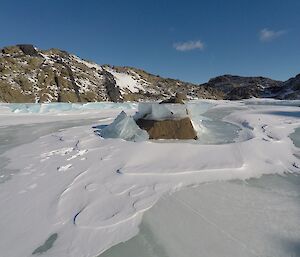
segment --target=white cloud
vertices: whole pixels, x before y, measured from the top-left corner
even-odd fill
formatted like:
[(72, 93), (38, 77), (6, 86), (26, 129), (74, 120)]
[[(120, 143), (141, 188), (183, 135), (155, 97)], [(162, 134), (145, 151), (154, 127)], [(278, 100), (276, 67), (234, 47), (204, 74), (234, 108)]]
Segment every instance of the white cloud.
[(198, 41), (194, 41), (178, 42), (173, 44), (173, 47), (178, 51), (189, 51), (199, 49), (199, 50), (203, 50), (204, 48), (204, 43), (200, 40), (196, 40)]
[(269, 28), (265, 28), (261, 30), (259, 34), (260, 41), (265, 42), (271, 41), (285, 34), (287, 32), (284, 30), (280, 30), (276, 31), (268, 29)]

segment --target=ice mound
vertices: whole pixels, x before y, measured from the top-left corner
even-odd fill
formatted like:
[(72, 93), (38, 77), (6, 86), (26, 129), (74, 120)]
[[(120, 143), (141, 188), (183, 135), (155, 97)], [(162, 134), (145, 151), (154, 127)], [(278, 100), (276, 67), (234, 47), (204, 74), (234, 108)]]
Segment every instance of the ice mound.
[(205, 113), (208, 109), (212, 108), (215, 104), (209, 102), (205, 102), (201, 101), (202, 102), (191, 102), (184, 104), (174, 104), (168, 103), (164, 104), (150, 103), (138, 103), (138, 111), (134, 117), (135, 120), (142, 118), (145, 119), (155, 120), (174, 119), (179, 119), (188, 117), (192, 118), (194, 117), (196, 118), (201, 117), (201, 114)]
[(123, 112), (119, 115), (113, 123), (101, 130), (100, 135), (105, 138), (120, 138), (132, 141), (141, 141), (149, 139), (180, 139), (184, 140), (191, 139), (198, 139), (203, 131), (201, 114), (205, 113), (209, 109), (215, 105), (209, 102), (189, 102), (179, 101), (177, 95), (169, 100), (166, 100), (160, 103), (138, 103), (138, 110), (133, 117), (129, 117)]
[[(132, 117), (127, 116), (123, 111), (112, 124), (102, 129), (99, 134), (105, 138), (120, 138), (131, 141), (143, 141), (149, 139), (180, 139), (184, 140), (191, 139), (198, 139), (201, 130), (199, 122), (199, 114), (204, 112), (212, 106), (208, 104), (203, 106), (203, 108), (197, 108), (195, 104), (191, 104), (167, 102), (163, 102), (159, 103), (139, 103), (138, 108), (138, 112)], [(192, 117), (196, 118), (197, 122), (192, 121)]]
[(188, 114), (186, 105), (180, 104), (168, 104), (146, 103), (139, 103), (138, 107), (138, 111), (134, 117), (135, 120), (141, 119), (154, 120), (177, 119), (179, 119), (188, 117)]
[(136, 123), (133, 117), (129, 116), (123, 111), (122, 111), (113, 122), (109, 125), (103, 128), (96, 132), (102, 137), (105, 138), (120, 138), (128, 141), (132, 141), (137, 142), (144, 141), (149, 139), (149, 135), (146, 131), (141, 129)]

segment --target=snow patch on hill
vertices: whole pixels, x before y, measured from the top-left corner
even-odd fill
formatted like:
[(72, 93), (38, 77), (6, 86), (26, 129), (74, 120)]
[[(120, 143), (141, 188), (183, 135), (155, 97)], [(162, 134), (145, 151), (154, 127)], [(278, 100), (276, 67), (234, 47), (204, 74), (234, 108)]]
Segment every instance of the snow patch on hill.
[(71, 55), (75, 60), (76, 61), (85, 65), (90, 68), (93, 68), (98, 71), (102, 71), (103, 70), (102, 66), (99, 65), (95, 63), (87, 61), (84, 60), (75, 55)]
[(128, 89), (131, 93), (137, 93), (140, 91), (145, 91), (145, 89), (142, 84), (140, 84), (138, 80), (140, 79), (138, 74), (132, 72), (131, 76), (129, 73), (118, 72), (113, 69), (109, 67), (105, 67), (105, 70), (112, 74), (114, 76), (117, 86), (122, 90), (120, 91), (124, 94)]

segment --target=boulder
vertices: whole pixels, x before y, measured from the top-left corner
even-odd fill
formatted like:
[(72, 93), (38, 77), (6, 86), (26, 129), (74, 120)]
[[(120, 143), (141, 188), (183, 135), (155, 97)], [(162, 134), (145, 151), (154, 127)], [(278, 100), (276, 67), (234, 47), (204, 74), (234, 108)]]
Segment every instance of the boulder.
[(196, 131), (195, 131), (191, 121), (190, 118), (186, 117), (186, 118), (174, 120), (166, 119), (168, 120), (156, 120), (138, 119), (136, 122), (138, 126), (142, 129), (147, 131), (150, 139), (183, 139), (181, 140), (190, 139), (197, 139), (197, 135)]

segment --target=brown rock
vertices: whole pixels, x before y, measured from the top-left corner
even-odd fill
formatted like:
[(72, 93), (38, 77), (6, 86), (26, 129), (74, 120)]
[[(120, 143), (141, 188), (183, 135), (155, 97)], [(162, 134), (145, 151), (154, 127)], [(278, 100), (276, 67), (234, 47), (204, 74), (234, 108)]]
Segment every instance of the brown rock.
[(140, 119), (136, 121), (137, 125), (142, 129), (146, 130), (148, 132), (150, 140), (151, 139), (197, 139), (197, 134), (193, 127), (193, 126), (191, 121), (189, 117), (178, 120), (161, 120), (163, 121), (150, 120)]

